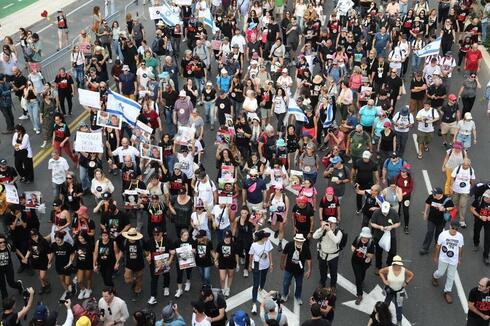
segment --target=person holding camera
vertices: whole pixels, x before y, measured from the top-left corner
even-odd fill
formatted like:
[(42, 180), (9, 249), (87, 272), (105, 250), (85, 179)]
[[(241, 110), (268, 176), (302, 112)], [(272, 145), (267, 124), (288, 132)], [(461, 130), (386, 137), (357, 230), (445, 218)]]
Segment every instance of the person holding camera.
[(114, 290), (111, 288), (107, 288), (102, 291), (102, 298), (100, 298), (98, 304), (98, 308), (100, 312), (100, 320), (103, 324), (103, 326), (115, 326), (116, 324), (119, 326), (124, 326), (125, 322), (129, 318), (129, 314), (126, 302), (122, 299), (116, 296)]
[(177, 304), (171, 302), (168, 304), (162, 309), (161, 320), (156, 321), (155, 326), (185, 326), (186, 324), (185, 320), (184, 319), (179, 312)]
[(276, 321), (279, 326), (284, 326), (288, 324), (287, 318), (285, 314), (283, 314), (280, 305), (282, 301), (280, 295), (277, 291), (270, 291), (266, 296), (263, 301), (260, 308), (260, 318), (263, 323), (263, 325), (267, 325), (269, 321), (273, 320)]
[[(3, 310), (1, 322), (3, 326), (13, 326), (20, 325), (22, 320), (26, 317), (27, 313), (29, 312), (33, 305), (34, 297), (34, 290), (31, 286), (24, 291), (28, 292), (23, 294), (26, 300), (26, 304), (24, 306), (19, 312), (15, 312), (14, 310), (16, 303), (15, 299), (11, 297), (9, 298), (3, 298)], [(21, 292), (24, 292), (23, 288)]]
[(320, 227), (313, 233), (313, 239), (318, 239), (318, 254), (320, 277), (320, 283), (323, 288), (325, 286), (327, 275), (330, 271), (330, 287), (335, 288), (337, 281), (337, 274), (339, 255), (340, 251), (338, 247), (342, 238), (342, 232), (337, 227), (338, 220), (332, 216), (327, 219), (327, 222), (322, 222)]
[(440, 116), (437, 110), (431, 107), (431, 103), (429, 101), (425, 101), (423, 109), (417, 112), (416, 119), (418, 123), (417, 128), (418, 156), (417, 154), (418, 159), (422, 159), (424, 150), (426, 152), (430, 151), (428, 146), (432, 140), (434, 132), (434, 122), (439, 120)]

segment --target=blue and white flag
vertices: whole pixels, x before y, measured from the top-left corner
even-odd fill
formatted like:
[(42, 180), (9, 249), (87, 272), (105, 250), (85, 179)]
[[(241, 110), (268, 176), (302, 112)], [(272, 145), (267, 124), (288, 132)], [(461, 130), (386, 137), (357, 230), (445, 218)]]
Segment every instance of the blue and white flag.
[(333, 106), (330, 102), (328, 105), (327, 103), (327, 107), (325, 110), (325, 119), (323, 122), (323, 128), (327, 128), (331, 127), (334, 121)]
[(208, 26), (212, 29), (213, 34), (217, 32), (219, 29), (216, 25), (214, 21), (213, 17), (208, 7), (205, 11), (203, 21), (204, 24)]
[(106, 111), (110, 113), (121, 115), (126, 123), (132, 126), (136, 126), (136, 122), (141, 110), (141, 106), (139, 103), (113, 91), (109, 90), (108, 93)]
[(301, 121), (305, 123), (309, 122), (308, 121), (308, 119), (302, 109), (300, 108), (299, 107), (294, 99), (291, 99), (289, 102), (288, 111), (287, 113), (288, 115), (293, 114), (295, 117), (297, 121)]
[(415, 51), (415, 54), (419, 57), (425, 57), (433, 55), (438, 55), (441, 45), (441, 38), (437, 38), (436, 40), (428, 44), (423, 48), (421, 50)]
[(150, 18), (154, 20), (159, 19), (163, 21), (167, 26), (173, 27), (180, 23), (181, 21), (180, 16), (178, 11), (172, 8), (169, 4), (165, 3), (163, 3), (159, 6), (149, 7), (149, 10)]

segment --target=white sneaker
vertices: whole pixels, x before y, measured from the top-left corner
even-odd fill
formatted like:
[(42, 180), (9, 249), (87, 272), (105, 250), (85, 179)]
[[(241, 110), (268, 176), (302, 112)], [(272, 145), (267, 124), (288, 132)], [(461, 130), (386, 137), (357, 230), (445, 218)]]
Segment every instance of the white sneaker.
[(92, 293), (92, 290), (90, 289), (85, 289), (85, 293), (83, 298), (86, 299), (90, 298)]
[(190, 291), (191, 283), (190, 281), (186, 281), (184, 291), (186, 292)]
[(227, 297), (231, 296), (230, 295), (230, 288), (225, 288), (224, 292), (224, 296)]
[(257, 305), (254, 303), (252, 307), (251, 312), (254, 316), (255, 315), (257, 314)]
[(45, 148), (47, 144), (47, 141), (44, 141), (40, 147), (43, 148)]
[(155, 305), (157, 302), (156, 298), (152, 296), (151, 296), (149, 300), (146, 302), (151, 305)]
[(245, 258), (241, 257), (240, 260), (240, 264), (243, 265), (245, 264)]
[(30, 118), (26, 115), (22, 115), (17, 119), (21, 120), (25, 120)]
[(169, 288), (167, 287), (165, 288), (164, 289), (164, 296), (169, 296), (170, 292), (169, 294)]
[(36, 130), (35, 132), (36, 134), (40, 134), (42, 132), (40, 130)]
[(179, 297), (183, 294), (183, 290), (182, 289), (178, 289), (175, 294), (175, 298), (181, 298)]
[(296, 301), (298, 305), (302, 305), (303, 303), (302, 299), (300, 298), (296, 298)]
[(77, 298), (80, 300), (84, 299), (85, 294), (86, 290), (84, 289), (82, 290), (81, 290)]
[(109, 59), (108, 62), (110, 64), (112, 64), (112, 59)]
[(243, 277), (247, 278), (249, 275), (248, 269), (245, 268), (243, 272)]

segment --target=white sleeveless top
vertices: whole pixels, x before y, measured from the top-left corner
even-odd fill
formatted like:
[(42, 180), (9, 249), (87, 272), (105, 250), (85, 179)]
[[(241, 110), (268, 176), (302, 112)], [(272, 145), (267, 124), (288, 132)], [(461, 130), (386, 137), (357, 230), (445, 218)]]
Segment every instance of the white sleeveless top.
[(401, 266), (401, 270), (398, 276), (394, 274), (393, 267), (389, 265), (388, 269), (388, 273), (387, 278), (389, 285), (392, 290), (397, 291), (401, 290), (405, 281), (405, 268)]

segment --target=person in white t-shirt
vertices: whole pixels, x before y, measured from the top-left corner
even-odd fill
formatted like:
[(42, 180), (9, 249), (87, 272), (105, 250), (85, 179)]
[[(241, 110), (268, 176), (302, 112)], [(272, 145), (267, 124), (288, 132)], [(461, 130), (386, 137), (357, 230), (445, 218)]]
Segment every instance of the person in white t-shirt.
[(461, 263), (464, 243), (464, 239), (462, 234), (457, 230), (460, 226), (460, 222), (456, 220), (451, 222), (451, 229), (441, 232), (438, 238), (436, 247), (435, 248), (433, 260), (438, 265), (437, 269), (432, 276), (432, 285), (436, 288), (439, 284), (438, 279), (442, 277), (447, 271), (446, 280), (444, 288), (444, 298), (449, 305), (453, 302), (451, 293), (458, 265)]
[(69, 170), (69, 166), (65, 158), (61, 157), (57, 151), (53, 151), (51, 155), (52, 157), (48, 162), (48, 169), (51, 170), (52, 178), (52, 189), (54, 198), (58, 198), (60, 193), (61, 187), (66, 181), (66, 174)]
[(466, 228), (465, 218), (469, 197), (471, 187), (474, 185), (476, 178), (474, 169), (471, 167), (471, 163), (470, 159), (466, 158), (463, 161), (463, 163), (453, 170), (451, 175), (453, 180), (452, 189), (452, 199), (454, 203), (455, 207), (457, 207), (462, 228)]
[(220, 204), (216, 204), (212, 209), (211, 214), (213, 217), (213, 228), (216, 230), (218, 243), (222, 241), (224, 238), (225, 231), (231, 228), (230, 217), (230, 205)]
[(194, 206), (195, 211), (191, 215), (191, 225), (193, 229), (192, 237), (195, 241), (197, 235), (200, 230), (206, 231), (207, 237), (211, 241), (211, 233), (209, 227), (209, 223), (211, 215), (207, 213), (204, 209), (204, 204), (203, 206), (202, 200), (198, 199)]
[(140, 156), (140, 151), (136, 148), (133, 146), (129, 145), (130, 143), (128, 138), (125, 137), (121, 139), (121, 146), (117, 147), (110, 155), (112, 157), (118, 157), (118, 162), (122, 164), (124, 160), (124, 156), (128, 155), (131, 156), (131, 160), (133, 161), (133, 164), (137, 165), (137, 163), (136, 158)]
[(263, 230), (255, 232), (255, 242), (251, 246), (249, 252), (250, 257), (249, 261), (250, 261), (248, 268), (249, 272), (253, 272), (253, 282), (252, 299), (253, 305), (251, 310), (252, 314), (257, 314), (257, 300), (259, 288), (264, 289), (268, 271), (273, 271), (272, 253), (273, 247), (269, 239), (270, 233)]
[(204, 204), (205, 210), (210, 214), (217, 200), (217, 189), (215, 184), (207, 175), (205, 171), (200, 171), (197, 176), (197, 180), (194, 185), (195, 194), (198, 199), (202, 200), (203, 206)]
[(473, 142), (475, 145), (477, 141), (476, 136), (476, 126), (474, 121), (473, 121), (471, 112), (466, 112), (464, 115), (464, 119), (457, 121), (457, 130), (454, 136), (453, 142), (459, 141), (462, 142), (465, 150), (469, 149)]
[(415, 122), (414, 115), (410, 113), (409, 106), (405, 105), (400, 111), (395, 113), (393, 117), (393, 121), (395, 133), (397, 138), (398, 152), (397, 150), (399, 156), (403, 157), (408, 139), (410, 130), (413, 126)]
[(205, 311), (205, 307), (204, 303), (200, 300), (198, 301), (194, 301), (191, 303), (193, 309), (191, 326), (211, 326), (211, 324), (208, 318), (204, 312)]
[(431, 107), (430, 101), (426, 101), (424, 105), (423, 109), (418, 112), (416, 116), (416, 119), (418, 123), (417, 128), (417, 140), (419, 151), (417, 157), (422, 160), (424, 150), (425, 151), (430, 151), (428, 146), (432, 139), (434, 132), (434, 122), (439, 120), (439, 115), (438, 111)]

